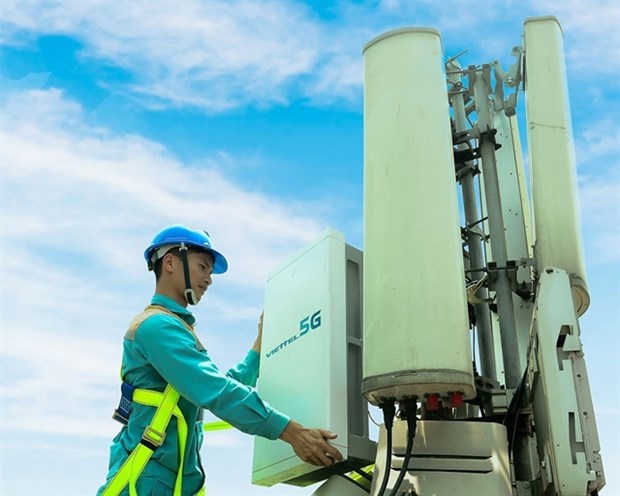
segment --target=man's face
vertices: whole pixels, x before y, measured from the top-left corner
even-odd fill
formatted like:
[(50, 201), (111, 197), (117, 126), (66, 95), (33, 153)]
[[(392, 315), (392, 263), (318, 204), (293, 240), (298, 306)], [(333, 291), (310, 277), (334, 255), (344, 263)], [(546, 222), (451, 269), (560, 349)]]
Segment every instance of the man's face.
[(191, 286), (195, 293), (199, 302), (212, 282), (211, 276), (213, 271), (213, 266), (214, 262), (213, 258), (210, 254), (203, 252), (194, 252), (190, 250), (188, 253), (188, 263), (190, 276)]
[[(187, 256), (191, 287), (196, 296), (197, 304), (203, 296), (212, 282), (211, 276), (213, 269), (214, 259), (209, 253), (189, 250)], [(163, 260), (163, 271), (169, 274), (168, 283), (163, 282), (173, 298), (181, 304), (186, 304), (184, 293), (186, 288), (182, 257), (177, 253), (167, 253)]]

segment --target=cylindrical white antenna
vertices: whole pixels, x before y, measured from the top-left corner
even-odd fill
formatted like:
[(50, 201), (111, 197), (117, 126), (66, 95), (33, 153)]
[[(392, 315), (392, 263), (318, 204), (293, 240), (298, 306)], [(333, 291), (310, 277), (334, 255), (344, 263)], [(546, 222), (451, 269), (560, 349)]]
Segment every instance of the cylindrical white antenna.
[(441, 37), (437, 31), (424, 28), (405, 28), (386, 33), (369, 42), (364, 49), (365, 73), (364, 104), (364, 316), (363, 394), (374, 404), (393, 398), (457, 395), (465, 399), (475, 397), (465, 286), (463, 257), (459, 225), (451, 129)]
[(580, 220), (575, 158), (563, 46), (563, 37), (560, 25), (555, 17), (547, 16), (525, 19), (524, 24), (526, 105), (535, 231), (535, 255), (538, 271), (542, 272), (548, 265), (567, 271), (570, 275), (576, 312), (580, 316), (587, 310), (590, 300), (588, 291), (580, 228)]

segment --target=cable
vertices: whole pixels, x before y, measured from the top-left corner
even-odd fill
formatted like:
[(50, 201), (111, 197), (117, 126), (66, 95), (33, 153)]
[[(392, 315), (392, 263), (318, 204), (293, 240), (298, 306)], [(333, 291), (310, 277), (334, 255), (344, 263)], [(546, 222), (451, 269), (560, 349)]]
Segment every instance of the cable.
[(529, 366), (529, 360), (525, 368), (522, 378), (515, 389), (514, 393), (503, 420), (502, 424), (506, 426), (507, 432), (509, 436), (509, 453), (512, 453), (514, 446), (514, 442), (516, 435), (520, 406), (523, 395), (525, 391), (525, 387)]
[(376, 422), (372, 416), (372, 415), (369, 409), (368, 414), (368, 416), (371, 421), (375, 426), (379, 427), (379, 423)]
[(407, 472), (413, 449), (413, 444), (416, 432), (417, 424), (417, 399), (407, 399), (405, 402), (405, 413), (407, 424), (407, 445), (404, 459), (398, 478), (389, 495), (390, 496), (396, 496), (399, 488), (402, 483)]
[(386, 453), (384, 473), (380, 488), (378, 492), (378, 496), (384, 496), (388, 482), (391, 469), (392, 443), (392, 434), (393, 422), (396, 411), (394, 401), (388, 401), (380, 405), (383, 412), (385, 429), (386, 429)]

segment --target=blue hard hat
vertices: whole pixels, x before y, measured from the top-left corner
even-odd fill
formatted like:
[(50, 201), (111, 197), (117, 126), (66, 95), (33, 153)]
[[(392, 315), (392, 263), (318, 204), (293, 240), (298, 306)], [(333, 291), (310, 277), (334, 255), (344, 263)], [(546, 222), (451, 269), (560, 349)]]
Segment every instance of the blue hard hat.
[(228, 265), (226, 258), (212, 247), (210, 237), (206, 231), (194, 230), (182, 225), (173, 225), (165, 228), (157, 233), (149, 247), (145, 250), (144, 254), (149, 270), (152, 270), (156, 261), (164, 256), (170, 249), (183, 245), (205, 251), (213, 256), (214, 261), (213, 274), (220, 274), (226, 272)]

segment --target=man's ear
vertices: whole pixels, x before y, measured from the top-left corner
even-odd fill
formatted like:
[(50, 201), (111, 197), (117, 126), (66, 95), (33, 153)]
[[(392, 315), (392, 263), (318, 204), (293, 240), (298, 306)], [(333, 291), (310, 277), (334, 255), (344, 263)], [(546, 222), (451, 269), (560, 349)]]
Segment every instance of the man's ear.
[(176, 261), (176, 257), (172, 254), (170, 253), (166, 253), (162, 259), (162, 271), (168, 272), (169, 273), (173, 272)]

